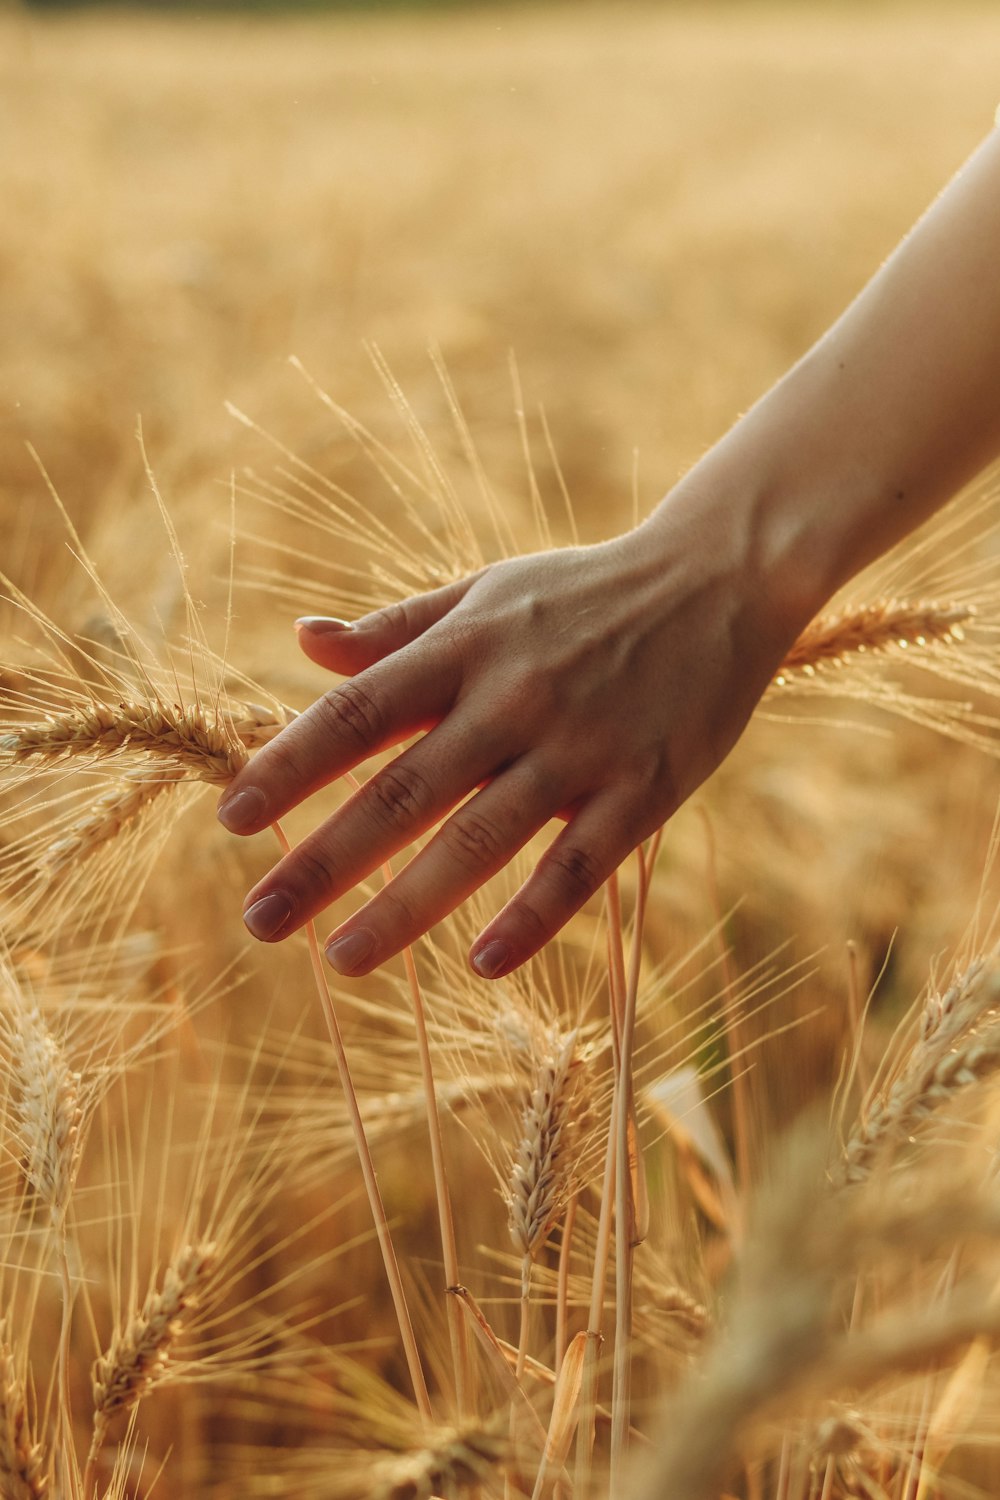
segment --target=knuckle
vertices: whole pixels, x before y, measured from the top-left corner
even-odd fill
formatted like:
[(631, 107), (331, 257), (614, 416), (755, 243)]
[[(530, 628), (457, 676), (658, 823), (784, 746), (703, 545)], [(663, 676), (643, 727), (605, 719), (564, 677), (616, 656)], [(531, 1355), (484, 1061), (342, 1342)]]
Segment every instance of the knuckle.
[(523, 789), (526, 802), (531, 806), (544, 810), (546, 816), (551, 809), (559, 807), (571, 799), (566, 776), (557, 768), (551, 767), (539, 756), (525, 758), (518, 764), (518, 773)]
[(530, 948), (540, 946), (551, 936), (552, 930), (551, 926), (524, 895), (516, 895), (509, 904), (507, 910), (523, 941)]
[(293, 734), (288, 731), (277, 736), (260, 750), (253, 762), (256, 777), (260, 783), (266, 779), (272, 787), (279, 783), (294, 784), (301, 780), (304, 772), (304, 760), (300, 746), (301, 730)]
[[(651, 751), (638, 777), (638, 802), (648, 809), (651, 804), (657, 811), (656, 822), (666, 821), (681, 804), (684, 798), (679, 789), (679, 784), (672, 759), (666, 747), (660, 746)], [(647, 815), (646, 822), (650, 821)]]
[(391, 827), (410, 827), (421, 815), (430, 802), (430, 789), (424, 777), (412, 767), (397, 764), (383, 769), (367, 783), (362, 794), (367, 810), (378, 821)]
[(567, 843), (550, 850), (545, 861), (561, 887), (575, 901), (584, 900), (595, 892), (603, 882), (604, 874), (593, 855), (583, 847)]
[(384, 607), (380, 612), (380, 623), (393, 635), (407, 633), (409, 628), (409, 614), (405, 603), (401, 601), (394, 601)]
[(419, 920), (414, 906), (404, 894), (390, 885), (381, 892), (379, 898), (379, 907), (384, 920), (383, 925), (385, 929), (396, 935), (396, 939), (405, 941), (407, 937), (421, 930), (423, 925)]
[(477, 814), (462, 813), (454, 817), (443, 827), (442, 836), (451, 855), (466, 869), (474, 873), (494, 867), (500, 857), (503, 847), (503, 836), (499, 827), (489, 819)]
[(337, 739), (344, 740), (366, 750), (381, 742), (385, 732), (385, 715), (374, 694), (355, 678), (337, 686), (317, 701), (316, 710), (325, 726)]
[(335, 863), (327, 851), (319, 844), (306, 842), (297, 846), (293, 853), (295, 882), (299, 889), (308, 894), (311, 899), (325, 895), (334, 888), (336, 877)]

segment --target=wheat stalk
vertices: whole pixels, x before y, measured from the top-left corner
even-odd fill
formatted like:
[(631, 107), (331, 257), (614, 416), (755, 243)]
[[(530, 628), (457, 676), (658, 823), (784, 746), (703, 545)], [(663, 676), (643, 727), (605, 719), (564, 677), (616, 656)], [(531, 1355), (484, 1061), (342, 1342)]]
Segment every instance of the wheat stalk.
[(971, 605), (920, 600), (879, 599), (863, 606), (847, 606), (838, 611), (817, 616), (800, 635), (783, 661), (772, 683), (776, 687), (788, 686), (797, 676), (812, 676), (820, 669), (843, 667), (851, 658), (868, 653), (876, 654), (957, 643), (964, 639), (963, 627), (976, 613)]

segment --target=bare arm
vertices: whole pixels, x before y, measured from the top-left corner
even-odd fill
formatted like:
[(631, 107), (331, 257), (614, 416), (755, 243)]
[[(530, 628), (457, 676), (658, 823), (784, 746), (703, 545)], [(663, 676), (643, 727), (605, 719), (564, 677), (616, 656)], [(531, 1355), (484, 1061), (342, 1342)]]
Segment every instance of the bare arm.
[(317, 662), (346, 677), (254, 758), (222, 799), (219, 817), (233, 832), (255, 833), (320, 787), (389, 746), (426, 731), (265, 877), (246, 898), (246, 925), (260, 939), (283, 939), (422, 833), (442, 825), (403, 871), (334, 934), (327, 954), (341, 973), (364, 974), (433, 925), (507, 862), (554, 815), (568, 819), (528, 880), (473, 944), (472, 963), (487, 978), (507, 974), (544, 945), (640, 841), (664, 822), (728, 753), (795, 635), (840, 585), (934, 511), (1000, 449), (1000, 131), (980, 148), (855, 302), (808, 354), (709, 452), (637, 530), (606, 543), (512, 560), (344, 627), (316, 621), (300, 630), (302, 648)]

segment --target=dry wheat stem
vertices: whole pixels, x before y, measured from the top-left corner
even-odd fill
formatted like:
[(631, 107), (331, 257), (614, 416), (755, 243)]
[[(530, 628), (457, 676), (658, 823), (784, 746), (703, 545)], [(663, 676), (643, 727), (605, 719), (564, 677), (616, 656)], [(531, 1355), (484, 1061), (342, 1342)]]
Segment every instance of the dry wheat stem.
[(824, 668), (844, 666), (854, 656), (962, 643), (964, 639), (963, 625), (976, 615), (973, 606), (924, 600), (879, 599), (861, 607), (846, 606), (840, 611), (818, 616), (806, 627), (784, 659), (774, 681), (774, 687), (786, 687), (799, 675), (809, 676)]
[(589, 1310), (575, 1460), (575, 1485), (584, 1495), (589, 1488), (595, 1439), (599, 1388), (598, 1364), (603, 1337), (602, 1331), (605, 1287), (614, 1223), (613, 1209), (618, 1200), (619, 1134), (617, 1128), (623, 1109), (627, 1115), (629, 1101), (621, 1099), (623, 1087), (630, 1087), (631, 1080), (626, 1083), (621, 1065), (621, 1044), (629, 984), (625, 969), (618, 882), (614, 873), (606, 884), (606, 906), (608, 926), (608, 989), (612, 1026), (613, 1086), (609, 1127), (606, 1142), (598, 1224), (591, 1279)]
[[(648, 1231), (648, 1199), (636, 1117), (634, 1073), (635, 1034), (642, 955), (642, 944), (649, 888), (659, 846), (660, 833), (655, 834), (648, 848), (637, 848), (638, 877), (628, 970), (620, 1005), (621, 1031), (612, 1130), (616, 1142), (615, 1205), (616, 1248), (615, 1271), (615, 1335), (613, 1368), (612, 1427), (609, 1482), (613, 1493), (620, 1485), (631, 1425), (631, 1379), (633, 1344), (634, 1255)], [(624, 965), (624, 937), (617, 874), (609, 882), (614, 984), (620, 987)]]
[[(637, 1199), (630, 1155), (630, 1135), (635, 1121), (633, 1067), (639, 970), (637, 956), (641, 948), (644, 901), (643, 858), (639, 849), (640, 875), (632, 956), (624, 990), (619, 989), (621, 1024), (617, 1078), (611, 1127), (616, 1149), (615, 1192), (615, 1331), (612, 1390), (612, 1429), (609, 1482), (614, 1494), (621, 1479), (621, 1467), (628, 1445), (632, 1348), (633, 1254), (637, 1238)], [(611, 933), (618, 987), (624, 967), (624, 935), (617, 873), (609, 882)]]
[(579, 1197), (574, 1193), (568, 1201), (563, 1219), (558, 1265), (556, 1295), (556, 1321), (554, 1367), (558, 1375), (568, 1343), (568, 1302), (572, 1244)]
[[(429, 1422), (432, 1418), (430, 1398), (397, 1259), (343, 1039), (313, 921), (308, 921), (305, 930), (315, 985), (334, 1054), (341, 1090), (348, 1113), (356, 1153), (364, 1182), (380, 1248), (416, 1402), (422, 1416)], [(291, 853), (291, 846), (280, 824), (271, 825), (283, 854)]]
[(13, 765), (30, 759), (45, 762), (61, 761), (76, 755), (98, 759), (117, 754), (145, 755), (173, 764), (212, 784), (227, 784), (247, 762), (249, 749), (264, 743), (282, 727), (276, 717), (254, 707), (243, 711), (243, 717), (152, 700), (143, 702), (98, 702), (51, 713), (41, 723), (9, 725), (0, 738), (0, 753)]
[[(458, 1255), (453, 1210), (444, 1155), (436, 1082), (428, 1037), (425, 1006), (412, 947), (404, 949), (404, 964), (413, 1015), (431, 1157), (446, 1287), (458, 1286), (462, 1280)], [(472, 1408), (472, 1371), (466, 1321), (454, 1297), (446, 1296), (446, 1318), (449, 1330), (458, 1414), (463, 1420)], [(386, 885), (392, 881), (392, 865), (387, 861), (381, 870)], [(349, 774), (348, 780), (359, 790), (356, 778)]]
[(48, 1481), (42, 1449), (33, 1434), (23, 1382), (18, 1378), (12, 1353), (5, 1341), (0, 1339), (0, 1488), (4, 1500), (41, 1500), (48, 1490)]
[[(603, 1338), (602, 1330), (605, 1283), (610, 1256), (613, 1224), (612, 1206), (615, 1196), (616, 1168), (616, 1145), (614, 1129), (608, 1129), (598, 1224), (591, 1279), (588, 1324), (588, 1342), (585, 1354), (576, 1450), (575, 1485), (580, 1494), (587, 1494), (589, 1485), (596, 1428), (596, 1418), (599, 1390), (599, 1373), (598, 1364)], [(612, 1097), (611, 1120), (616, 1119), (618, 1076), (616, 1072), (615, 1087)]]
[[(412, 949), (408, 947), (404, 950), (404, 962), (411, 998), (421, 1071), (437, 1204), (446, 1287), (458, 1286), (461, 1281), (451, 1197), (445, 1164), (436, 1086), (427, 1033), (425, 1008)], [(463, 1419), (471, 1409), (472, 1391), (472, 1375), (466, 1321), (454, 1298), (446, 1297), (446, 1311), (452, 1354), (458, 1413)]]

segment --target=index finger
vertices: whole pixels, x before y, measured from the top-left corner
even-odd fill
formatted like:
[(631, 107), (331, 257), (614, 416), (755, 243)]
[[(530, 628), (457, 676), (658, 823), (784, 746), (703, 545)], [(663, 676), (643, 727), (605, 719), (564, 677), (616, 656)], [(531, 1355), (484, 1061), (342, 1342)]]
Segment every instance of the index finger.
[(447, 711), (456, 696), (455, 670), (435, 655), (433, 662), (423, 644), (405, 649), (330, 690), (263, 747), (237, 775), (219, 802), (218, 820), (231, 832), (248, 835), (262, 830), (314, 792), (373, 755), (436, 723)]

